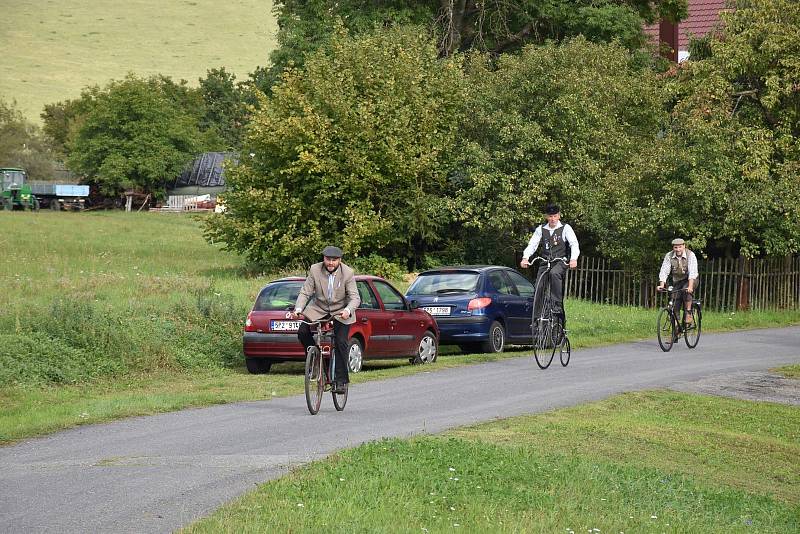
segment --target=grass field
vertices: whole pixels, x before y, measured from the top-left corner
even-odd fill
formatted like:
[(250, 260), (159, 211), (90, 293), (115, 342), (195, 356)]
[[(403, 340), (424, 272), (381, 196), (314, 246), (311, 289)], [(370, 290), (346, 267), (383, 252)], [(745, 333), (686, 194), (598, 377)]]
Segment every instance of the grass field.
[(209, 68), (225, 67), (242, 81), (256, 66), (267, 66), (269, 54), (275, 44), (276, 25), (271, 12), (272, 1), (232, 0), (225, 2), (202, 0), (161, 1), (155, 0), (2, 0), (3, 23), (0, 29), (0, 96), (9, 101), (15, 98), (21, 110), (30, 120), (37, 122), (45, 104), (78, 97), (82, 88), (94, 84), (104, 85), (111, 79), (120, 79), (130, 71), (142, 76), (160, 73), (177, 80), (186, 79), (193, 87)]
[(187, 533), (308, 532), (437, 532), (656, 533), (743, 532), (782, 533), (800, 531), (800, 475), (796, 467), (800, 451), (800, 411), (795, 407), (658, 391), (629, 393), (577, 407), (457, 429), (440, 436), (423, 436), (408, 440), (393, 439), (369, 443), (296, 470), (282, 478), (266, 484), (182, 531)]
[[(0, 286), (0, 413), (0, 444), (83, 424), (217, 403), (270, 398), (303, 392), (300, 364), (278, 364), (268, 376), (248, 375), (242, 366), (241, 333), (243, 320), (259, 289), (277, 274), (250, 273), (242, 259), (204, 241), (198, 219), (180, 214), (128, 214), (120, 212), (30, 213), (1, 211), (0, 216)], [(572, 340), (575, 348), (653, 337), (654, 310), (605, 306), (567, 300)], [(435, 369), (527, 355), (518, 349), (499, 355), (460, 355), (451, 347), (443, 347), (443, 356), (431, 367), (410, 366), (406, 359), (366, 363), (364, 372), (353, 376), (355, 382), (386, 378)], [(706, 313), (703, 325), (709, 330), (800, 324), (800, 311), (731, 314)]]

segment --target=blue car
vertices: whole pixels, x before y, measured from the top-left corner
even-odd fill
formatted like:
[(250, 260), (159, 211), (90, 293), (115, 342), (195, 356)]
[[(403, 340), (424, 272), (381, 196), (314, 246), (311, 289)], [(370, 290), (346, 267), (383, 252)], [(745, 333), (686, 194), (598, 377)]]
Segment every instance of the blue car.
[(507, 344), (531, 344), (531, 324), (532, 306), (535, 288), (531, 282), (514, 269), (502, 266), (452, 266), (423, 271), (411, 285), (406, 293), (407, 299), (432, 315), (440, 328), (440, 344), (456, 344), (465, 352), (502, 352)]

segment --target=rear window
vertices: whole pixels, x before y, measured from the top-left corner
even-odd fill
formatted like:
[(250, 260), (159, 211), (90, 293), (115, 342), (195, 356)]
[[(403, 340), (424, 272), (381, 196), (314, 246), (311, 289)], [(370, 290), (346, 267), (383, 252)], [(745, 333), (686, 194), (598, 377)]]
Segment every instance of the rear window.
[(269, 285), (263, 289), (256, 300), (253, 310), (258, 311), (288, 310), (293, 308), (303, 283), (302, 281), (296, 281), (294, 282), (275, 283)]
[(464, 272), (454, 271), (452, 272), (436, 272), (421, 274), (410, 287), (407, 293), (409, 295), (438, 295), (468, 293), (475, 292), (479, 278), (479, 273), (475, 272)]

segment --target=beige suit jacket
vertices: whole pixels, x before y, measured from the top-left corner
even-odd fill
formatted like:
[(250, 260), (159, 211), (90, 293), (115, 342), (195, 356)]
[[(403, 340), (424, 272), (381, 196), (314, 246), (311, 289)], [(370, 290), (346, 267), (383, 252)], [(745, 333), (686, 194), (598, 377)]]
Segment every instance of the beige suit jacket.
[(339, 321), (345, 324), (351, 324), (355, 322), (355, 313), (360, 303), (360, 298), (354, 276), (354, 270), (342, 262), (334, 273), (333, 289), (331, 298), (329, 298), (329, 274), (322, 261), (311, 266), (304, 284), (299, 293), (295, 306), (295, 313), (301, 313), (311, 320), (317, 320), (328, 314), (336, 315), (346, 308), (350, 311), (350, 317), (346, 320), (336, 317)]

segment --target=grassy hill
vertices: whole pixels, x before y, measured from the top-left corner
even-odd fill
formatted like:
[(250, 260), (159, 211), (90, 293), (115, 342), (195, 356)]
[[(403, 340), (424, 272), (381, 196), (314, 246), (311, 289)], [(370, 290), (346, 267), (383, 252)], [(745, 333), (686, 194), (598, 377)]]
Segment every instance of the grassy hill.
[(3, 24), (0, 30), (0, 96), (8, 101), (16, 100), (19, 107), (31, 120), (38, 121), (43, 105), (79, 96), (82, 87), (120, 78), (130, 71), (143, 76), (162, 72), (176, 80), (185, 79), (193, 85), (211, 68), (223, 66), (241, 80), (258, 65), (266, 65), (269, 52), (273, 49), (276, 30), (271, 1), (239, 0), (220, 2), (209, 0), (184, 0), (165, 2), (158, 0), (2, 0)]

